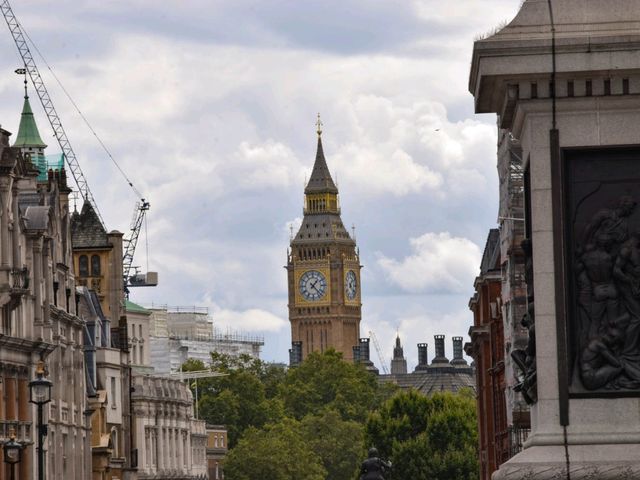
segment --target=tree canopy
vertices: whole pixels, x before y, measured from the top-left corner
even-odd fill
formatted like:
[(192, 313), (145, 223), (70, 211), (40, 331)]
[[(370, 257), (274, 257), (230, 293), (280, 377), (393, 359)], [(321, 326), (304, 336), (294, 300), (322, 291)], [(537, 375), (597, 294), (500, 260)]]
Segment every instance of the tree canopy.
[(418, 480), (474, 480), (478, 478), (477, 448), (477, 430), (475, 401), (471, 392), (465, 391), (458, 394), (443, 391), (427, 398), (413, 390), (398, 393), (370, 415), (366, 428), (366, 443), (375, 446), (383, 457), (391, 459), (394, 465), (390, 480), (397, 480), (410, 478)]
[[(359, 365), (344, 361), (340, 353), (330, 350), (323, 353), (311, 353), (299, 367), (287, 369), (246, 356), (237, 358), (212, 353), (212, 369), (226, 375), (222, 377), (198, 380), (199, 415), (209, 423), (227, 425), (230, 451), (225, 461), (225, 477), (229, 480), (354, 480), (369, 446), (377, 447), (382, 457), (390, 459), (393, 463), (392, 479), (477, 480), (475, 405), (473, 395), (442, 393), (426, 397), (414, 391), (401, 392), (392, 384), (380, 384), (377, 378)], [(201, 362), (190, 361), (182, 367), (186, 370), (201, 370), (205, 368)]]

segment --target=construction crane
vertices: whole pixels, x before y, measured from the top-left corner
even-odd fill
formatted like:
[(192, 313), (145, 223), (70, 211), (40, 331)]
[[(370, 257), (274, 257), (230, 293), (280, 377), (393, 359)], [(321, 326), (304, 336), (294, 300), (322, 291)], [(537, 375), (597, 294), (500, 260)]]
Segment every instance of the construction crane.
[(374, 332), (373, 331), (369, 331), (369, 333), (370, 337), (373, 342), (375, 348), (384, 374), (389, 374), (389, 370), (387, 366), (387, 362), (383, 355), (382, 351), (376, 336)]
[(8, 0), (1, 0), (0, 7), (4, 17), (24, 64), (25, 69), (31, 80), (44, 109), (71, 173), (83, 199), (91, 204), (104, 227), (104, 222), (99, 212), (94, 198), (71, 145), (55, 108), (29, 48), (23, 31), (13, 12)]
[[(62, 123), (51, 99), (26, 40), (29, 39), (37, 52), (38, 49), (23, 29), (15, 16), (8, 0), (0, 0), (0, 8), (24, 64), (25, 75), (29, 76), (62, 151), (63, 156), (76, 183), (78, 190), (84, 201), (90, 203), (104, 228), (105, 224), (70, 142), (63, 127)], [(124, 239), (123, 266), (123, 279), (125, 292), (128, 286), (157, 286), (157, 272), (150, 275), (136, 274), (134, 282), (129, 280), (138, 239), (146, 213), (150, 207), (150, 203), (144, 199), (125, 174), (75, 103), (66, 90), (62, 87), (68, 97), (82, 118), (107, 154), (125, 178), (129, 185), (140, 200), (136, 205), (129, 237)]]
[(131, 275), (131, 270), (133, 267), (133, 261), (138, 239), (146, 213), (150, 209), (150, 204), (143, 198), (136, 204), (130, 228), (130, 236), (124, 240), (123, 263), (123, 279), (126, 291), (127, 287), (148, 286), (153, 286), (157, 285), (157, 274), (155, 278), (151, 271), (146, 275), (138, 273), (136, 268), (135, 275)]

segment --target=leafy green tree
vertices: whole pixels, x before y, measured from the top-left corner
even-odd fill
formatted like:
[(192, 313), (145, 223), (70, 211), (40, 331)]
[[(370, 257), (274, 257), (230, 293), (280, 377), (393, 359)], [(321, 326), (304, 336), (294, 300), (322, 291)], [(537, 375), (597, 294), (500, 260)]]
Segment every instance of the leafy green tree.
[(477, 454), (477, 431), (475, 401), (472, 394), (466, 391), (456, 394), (445, 392), (426, 397), (414, 391), (399, 393), (383, 404), (380, 409), (370, 415), (366, 428), (366, 439), (368, 444), (376, 446), (382, 456), (391, 459), (394, 465), (392, 479), (397, 480), (409, 478), (420, 480), (476, 480), (478, 475)]
[(325, 410), (319, 415), (307, 415), (301, 422), (303, 435), (307, 444), (321, 459), (327, 474), (326, 478), (332, 480), (352, 480), (356, 470), (366, 454), (364, 442), (364, 428), (362, 424), (354, 421), (346, 421), (341, 419), (340, 414), (333, 410)]
[[(211, 370), (225, 375), (220, 377), (198, 379), (199, 414), (208, 423), (226, 425), (228, 432), (229, 446), (233, 447), (248, 427), (261, 427), (268, 423), (276, 422), (284, 416), (284, 409), (281, 400), (273, 395), (285, 374), (282, 368), (273, 366), (247, 355), (237, 357), (212, 352)], [(202, 361), (190, 360), (183, 365), (183, 370), (202, 370), (206, 369)], [(192, 389), (195, 395), (195, 384), (192, 384)]]
[(224, 467), (226, 480), (323, 480), (327, 479), (327, 473), (322, 464), (321, 458), (314, 452), (305, 440), (300, 423), (291, 419), (286, 419), (278, 423), (268, 426), (260, 430), (253, 428), (247, 429), (235, 448), (230, 451), (226, 458)]
[(294, 369), (289, 370), (280, 388), (280, 396), (284, 403), (287, 414), (299, 420), (310, 414), (317, 414), (326, 408), (331, 408), (338, 412), (342, 419), (364, 422), (369, 412), (377, 402), (378, 386), (376, 378), (367, 371), (362, 366), (343, 361), (342, 354), (330, 349), (322, 353), (311, 353), (303, 363)]

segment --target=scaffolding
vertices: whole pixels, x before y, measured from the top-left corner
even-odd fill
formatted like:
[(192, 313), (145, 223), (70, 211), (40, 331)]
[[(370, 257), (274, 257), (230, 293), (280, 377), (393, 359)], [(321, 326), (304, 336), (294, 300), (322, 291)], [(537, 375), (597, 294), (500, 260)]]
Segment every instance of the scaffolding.
[(502, 286), (502, 314), (504, 326), (505, 358), (505, 370), (507, 413), (507, 423), (513, 425), (513, 413), (528, 409), (520, 394), (513, 391), (513, 387), (517, 380), (510, 354), (515, 349), (526, 348), (528, 332), (520, 323), (526, 312), (526, 291), (524, 257), (521, 245), (525, 235), (524, 188), (524, 173), (521, 148), (519, 142), (507, 131), (501, 131), (498, 155), (498, 168), (500, 187), (500, 202), (499, 213)]

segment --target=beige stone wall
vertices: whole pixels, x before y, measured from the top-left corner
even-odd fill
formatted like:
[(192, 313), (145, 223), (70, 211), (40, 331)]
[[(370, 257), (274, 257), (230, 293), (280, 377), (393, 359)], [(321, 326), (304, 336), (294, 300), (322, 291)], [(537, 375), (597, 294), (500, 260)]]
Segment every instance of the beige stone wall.
[(174, 478), (195, 479), (207, 473), (206, 453), (206, 445), (207, 439), (204, 421), (195, 419), (193, 413), (193, 398), (186, 384), (178, 380), (144, 375), (134, 377), (134, 391), (132, 398), (135, 421), (134, 433), (135, 437), (134, 444), (138, 451), (138, 478)]
[[(17, 422), (17, 440), (29, 442), (18, 470), (18, 478), (26, 480), (36, 475), (35, 438), (35, 405), (28, 403), (28, 382), (35, 377), (35, 362), (44, 358), (48, 376), (53, 383), (52, 400), (44, 409), (44, 418), (49, 426), (49, 435), (45, 438), (47, 478), (90, 479), (90, 456), (88, 427), (85, 415), (86, 405), (83, 342), (83, 322), (75, 314), (75, 282), (72, 264), (67, 188), (64, 177), (57, 173), (43, 183), (36, 183), (36, 172), (13, 151), (2, 159), (3, 167), (0, 179), (1, 212), (0, 217), (0, 303), (2, 310), (0, 330), (3, 339), (0, 351), (0, 442), (7, 439), (8, 425)], [(25, 193), (40, 198), (39, 205), (19, 209), (19, 201)], [(7, 148), (7, 140), (3, 132), (0, 136), (0, 149)], [(4, 480), (4, 469), (0, 469), (0, 479)]]

